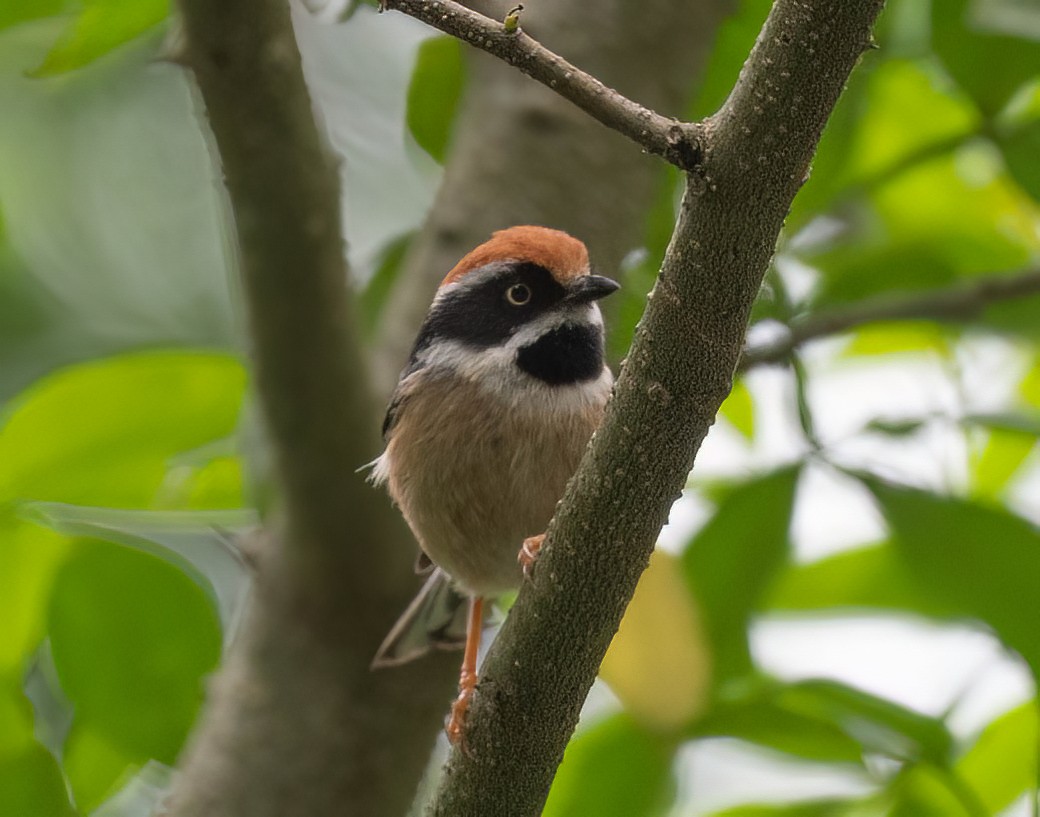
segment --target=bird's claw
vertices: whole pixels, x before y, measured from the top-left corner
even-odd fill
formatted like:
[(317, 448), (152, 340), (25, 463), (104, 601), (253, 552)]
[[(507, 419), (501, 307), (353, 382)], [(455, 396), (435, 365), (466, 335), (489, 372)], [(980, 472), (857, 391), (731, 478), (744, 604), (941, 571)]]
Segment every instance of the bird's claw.
[(518, 561), (522, 568), (523, 572), (524, 578), (530, 580), (534, 566), (539, 556), (546, 534), (545, 533), (530, 537), (525, 539), (518, 554)]

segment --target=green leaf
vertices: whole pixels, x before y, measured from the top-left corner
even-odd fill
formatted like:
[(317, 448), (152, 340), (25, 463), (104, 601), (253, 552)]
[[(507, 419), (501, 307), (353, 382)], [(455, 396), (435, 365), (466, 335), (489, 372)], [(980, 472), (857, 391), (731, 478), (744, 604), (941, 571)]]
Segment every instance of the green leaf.
[(1040, 58), (1040, 43), (1018, 36), (1008, 36), (984, 28), (985, 16), (975, 13), (969, 0), (944, 0), (932, 4), (933, 48), (951, 75), (988, 116), (996, 114), (1025, 82), (1036, 76)]
[(543, 812), (543, 817), (569, 817), (573, 815), (595, 815), (599, 817), (642, 817), (666, 812), (673, 796), (671, 769), (674, 747), (671, 742), (643, 728), (633, 718), (620, 713), (579, 732), (569, 745)]
[(1040, 153), (1040, 118), (1027, 124), (999, 135), (998, 142), (1009, 171), (1017, 183), (1035, 200), (1040, 202), (1040, 164), (1035, 160)]
[(0, 503), (21, 499), (53, 501), (95, 506), (148, 507), (154, 503), (166, 476), (168, 460), (178, 454), (230, 434), (236, 426), (245, 383), (245, 373), (239, 361), (228, 356), (208, 353), (152, 353), (120, 356), (65, 369), (38, 383), (15, 400), (9, 418), (0, 431)]
[(11, 509), (0, 508), (0, 622), (0, 676), (9, 673), (19, 674), (24, 670), (27, 660), (46, 633), (46, 612), (54, 576), (67, 555), (70, 546), (65, 538), (23, 520), (16, 519)]
[(367, 338), (373, 338), (383, 316), (383, 311), (396, 279), (402, 263), (416, 233), (409, 232), (392, 240), (381, 252), (375, 271), (364, 287), (358, 299), (361, 324)]
[(830, 763), (858, 764), (862, 761), (863, 750), (859, 743), (847, 734), (836, 724), (814, 715), (793, 711), (779, 703), (772, 694), (754, 693), (746, 698), (727, 699), (725, 695), (696, 726), (691, 736), (702, 737), (731, 737), (807, 760)]
[(753, 440), (755, 431), (754, 405), (750, 392), (742, 379), (738, 379), (734, 383), (732, 390), (720, 408), (720, 412), (741, 434), (748, 441)]
[(873, 812), (859, 812), (862, 807), (860, 801), (827, 799), (779, 805), (773, 804), (757, 804), (743, 805), (713, 813), (710, 817), (851, 817), (855, 814), (873, 814)]
[(16, 817), (75, 817), (75, 811), (68, 800), (62, 775), (54, 758), (41, 746), (31, 745), (17, 754), (0, 756), (0, 814)]
[(942, 764), (947, 763), (953, 747), (952, 737), (942, 722), (890, 701), (838, 682), (827, 680), (808, 680), (791, 683), (768, 681), (739, 685), (734, 689), (724, 689), (714, 709), (695, 727), (697, 735), (730, 736), (814, 761), (860, 763), (865, 754), (877, 754), (896, 759), (915, 762), (923, 759)]
[(712, 646), (716, 678), (720, 680), (747, 672), (750, 668), (746, 629), (752, 614), (758, 607), (763, 594), (786, 559), (789, 546), (788, 528), (800, 469), (796, 466), (783, 469), (740, 485), (722, 500), (714, 516), (692, 541), (683, 555), (683, 567), (694, 596), (704, 616), (704, 623)]
[(866, 751), (908, 761), (925, 760), (942, 766), (948, 763), (953, 750), (953, 739), (942, 721), (922, 714), (880, 697), (835, 681), (825, 680), (808, 680), (790, 684), (781, 690), (777, 698), (778, 703), (791, 711), (800, 712), (834, 723), (845, 733), (857, 741)]
[(65, 535), (97, 538), (126, 546), (162, 559), (183, 572), (208, 596), (220, 618), (226, 641), (233, 635), (243, 609), (249, 585), (249, 576), (234, 542), (235, 536), (259, 525), (256, 512), (247, 510), (205, 511), (135, 511), (77, 506), (58, 503), (31, 503), (24, 509), (31, 519)]
[(963, 780), (972, 789), (989, 812), (996, 814), (1011, 806), (1022, 793), (1038, 784), (1038, 747), (1040, 743), (1040, 724), (1037, 711), (1038, 703), (1034, 699), (1005, 713), (987, 725), (974, 744), (957, 764), (957, 770)]
[(968, 424), (980, 425), (987, 428), (1016, 433), (1032, 437), (1040, 436), (1040, 414), (1027, 414), (1007, 412), (1006, 413), (970, 414), (965, 416), (962, 421)]
[(1019, 471), (1037, 445), (1035, 436), (1025, 433), (994, 428), (989, 431), (981, 451), (972, 452), (970, 463), (971, 491), (974, 498), (982, 500), (999, 500), (1008, 485)]
[(444, 164), (456, 112), (465, 82), (465, 67), (459, 42), (455, 37), (438, 36), (426, 40), (419, 48), (417, 60), (408, 91), (406, 120), (409, 130), (418, 144), (438, 162)]
[(75, 555), (64, 565), (55, 582), (49, 613), (52, 653), (63, 690), (75, 707), (74, 727), (96, 732), (120, 752), (142, 763), (152, 757), (172, 765), (202, 701), (202, 677), (216, 666), (220, 651), (220, 632), (211, 605), (189, 578), (156, 558), (105, 543), (81, 540)]
[(70, 4), (68, 0), (8, 0), (0, 4), (0, 30), (26, 21), (48, 17), (58, 14), (67, 9)]
[(169, 13), (169, 0), (83, 0), (83, 9), (71, 22), (38, 68), (32, 72), (33, 76), (42, 77), (64, 73), (85, 66), (162, 22)]
[(852, 610), (877, 608), (911, 612), (933, 617), (948, 617), (957, 609), (922, 594), (891, 544), (881, 544), (843, 552), (808, 564), (791, 565), (779, 576), (764, 605), (770, 610), (799, 612), (844, 609)]
[(979, 809), (971, 792), (949, 771), (926, 765), (919, 765), (906, 768), (891, 781), (887, 792), (895, 801), (887, 817), (982, 817), (986, 813)]
[(897, 549), (919, 586), (941, 603), (981, 620), (991, 626), (1004, 643), (1021, 654), (1031, 668), (1035, 677), (1040, 677), (1040, 630), (1037, 626), (1036, 593), (1040, 583), (1040, 533), (1024, 520), (1005, 511), (872, 480), (866, 482), (877, 499), (890, 526)]

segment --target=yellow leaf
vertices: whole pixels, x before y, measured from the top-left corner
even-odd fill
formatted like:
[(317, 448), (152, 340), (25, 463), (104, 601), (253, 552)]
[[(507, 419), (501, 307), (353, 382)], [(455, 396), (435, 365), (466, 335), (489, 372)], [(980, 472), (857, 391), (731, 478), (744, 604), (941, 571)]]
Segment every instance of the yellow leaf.
[(654, 553), (600, 668), (600, 675), (622, 702), (630, 714), (648, 726), (666, 731), (680, 728), (698, 715), (706, 704), (711, 678), (711, 658), (696, 607), (683, 579), (678, 561), (669, 554), (659, 551)]

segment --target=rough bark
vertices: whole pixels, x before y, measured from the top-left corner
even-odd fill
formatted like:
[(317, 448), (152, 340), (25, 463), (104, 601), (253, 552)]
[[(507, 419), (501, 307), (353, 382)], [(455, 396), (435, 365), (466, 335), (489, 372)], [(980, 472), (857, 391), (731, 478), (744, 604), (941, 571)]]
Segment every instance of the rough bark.
[(250, 614), (213, 688), (206, 712), (184, 756), (170, 811), (179, 816), (339, 815), (347, 806), (362, 815), (401, 815), (407, 810), (457, 675), (453, 656), (438, 656), (422, 665), (374, 675), (368, 665), (380, 640), (417, 587), (411, 569), (414, 544), (395, 513), (354, 471), (378, 451), (376, 410), (353, 323), (341, 237), (337, 173), (316, 129), (285, 2), (281, 0), (185, 0), (182, 6), (187, 43), (186, 60), (195, 73), (208, 112), (232, 206), (255, 363), (256, 387), (274, 454), (282, 520), (261, 550)]
[[(379, 385), (388, 394), (439, 281), (461, 256), (497, 229), (523, 223), (543, 224), (571, 232), (588, 243), (594, 265), (604, 274), (615, 276), (625, 255), (642, 244), (645, 214), (661, 177), (661, 163), (515, 68), (478, 51), (471, 55), (467, 94), (460, 112), (442, 185), (424, 228), (411, 247), (388, 304), (374, 358)], [(664, 117), (679, 115), (712, 45), (719, 22), (735, 4), (732, 0), (678, 3), (667, 0), (604, 0), (593, 7), (583, 0), (555, 0), (526, 7), (520, 25), (569, 61)]]
[(482, 668), (482, 679), (469, 714), (466, 751), (452, 752), (431, 815), (536, 815), (540, 811), (586, 695), (673, 501), (678, 497), (698, 449), (729, 389), (742, 349), (748, 316), (792, 199), (805, 178), (819, 135), (855, 63), (870, 44), (870, 31), (883, 0), (778, 0), (726, 105), (707, 124), (703, 168), (689, 176), (681, 214), (656, 285), (601, 428), (595, 436), (553, 522), (533, 582), (524, 586)]

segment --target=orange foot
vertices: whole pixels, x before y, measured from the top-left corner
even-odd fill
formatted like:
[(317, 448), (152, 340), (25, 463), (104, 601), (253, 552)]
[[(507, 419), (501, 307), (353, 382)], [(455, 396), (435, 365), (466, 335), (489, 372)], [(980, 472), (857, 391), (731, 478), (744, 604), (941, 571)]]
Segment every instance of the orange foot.
[(525, 539), (518, 555), (518, 561), (522, 567), (525, 579), (530, 579), (534, 565), (536, 562), (547, 534), (543, 533), (536, 536), (529, 537)]
[(464, 670), (460, 678), (459, 693), (451, 708), (450, 717), (446, 726), (445, 731), (451, 744), (456, 745), (462, 744), (463, 751), (465, 750), (464, 731), (467, 713), (476, 687), (477, 677), (475, 673), (468, 673)]

